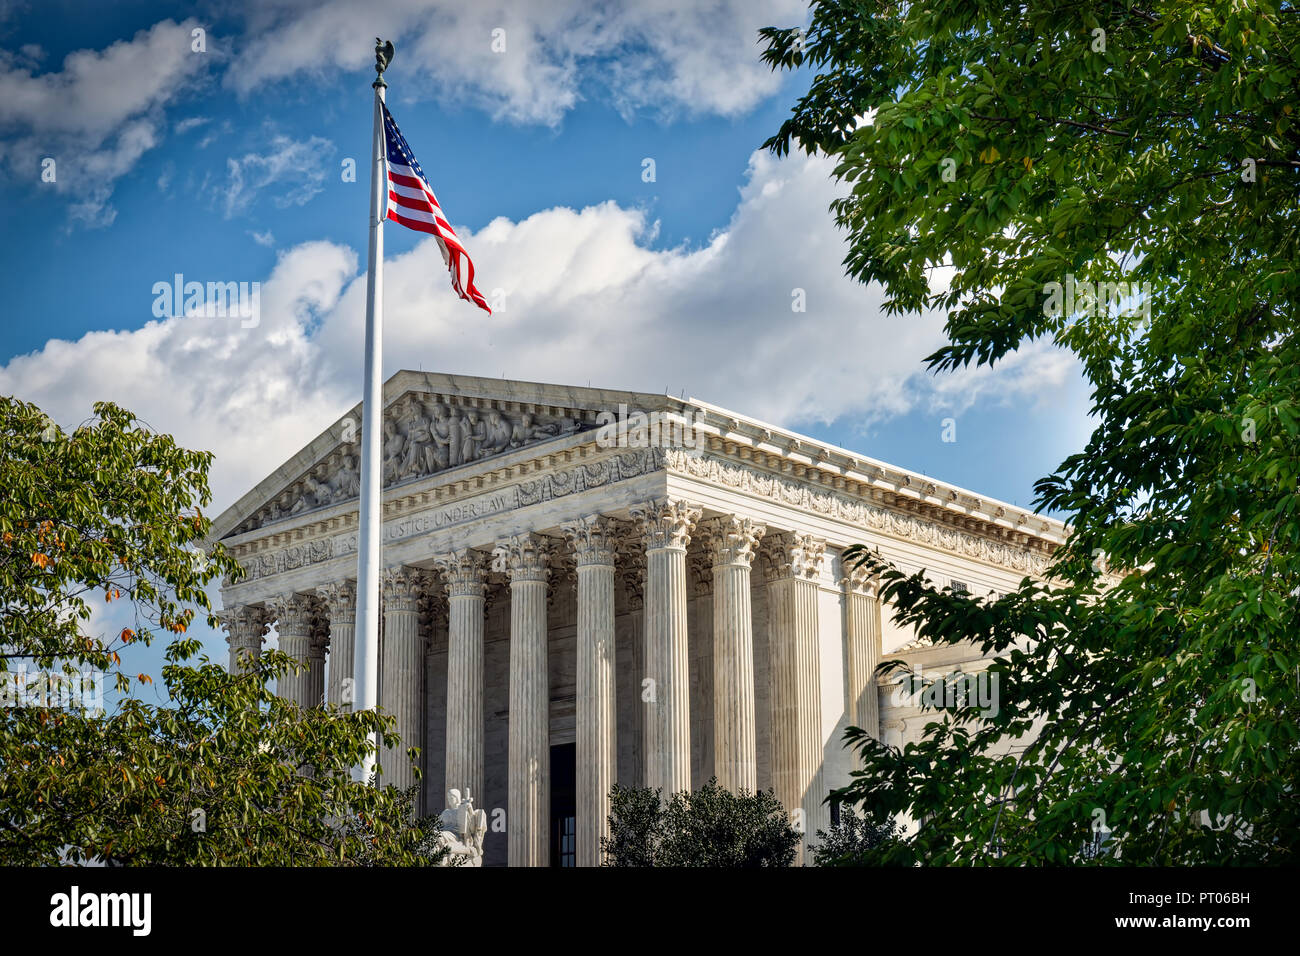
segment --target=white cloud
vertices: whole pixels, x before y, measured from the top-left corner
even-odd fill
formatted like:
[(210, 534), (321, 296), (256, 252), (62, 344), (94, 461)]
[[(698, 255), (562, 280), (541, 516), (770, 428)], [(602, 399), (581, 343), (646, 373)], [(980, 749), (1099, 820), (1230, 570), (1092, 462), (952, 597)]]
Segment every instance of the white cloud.
[(250, 229), (249, 234), (257, 244), (267, 247), (273, 247), (276, 242), (272, 233), (269, 229), (261, 233)]
[(178, 24), (168, 19), (99, 51), (81, 50), (68, 54), (59, 72), (35, 73), (30, 49), (22, 57), (0, 57), (0, 132), (5, 138), (3, 154), (11, 176), (40, 183), (42, 158), (56, 160), (55, 190), (78, 197), (69, 209), (73, 219), (89, 225), (108, 225), (116, 214), (108, 203), (116, 180), (129, 171), (143, 154), (159, 142), (163, 108), (186, 90), (206, 67), (207, 57), (190, 51), (192, 21)]
[(240, 158), (227, 159), (228, 179), (221, 191), (224, 216), (229, 218), (247, 210), (261, 191), (269, 187), (275, 187), (272, 203), (278, 208), (305, 204), (324, 189), (325, 174), (322, 159), (333, 154), (335, 147), (329, 140), (314, 136), (304, 141), (297, 141), (283, 135), (274, 135), (267, 153), (249, 153)]
[(738, 115), (778, 90), (781, 79), (760, 62), (757, 29), (767, 25), (797, 26), (807, 18), (805, 0), (714, 0), (685, 4), (677, 0), (641, 0), (637, 3), (592, 4), (587, 0), (553, 0), (525, 5), (513, 0), (483, 0), (470, 4), (448, 0), (394, 0), (379, 7), (342, 0), (287, 0), (273, 5), (260, 3), (247, 9), (246, 43), (224, 81), (244, 95), (274, 80), (301, 74), (323, 75), (340, 70), (363, 70), (373, 65), (373, 48), (363, 40), (376, 34), (396, 40), (394, 74), (403, 84), (424, 86), (450, 102), (466, 101), (510, 122), (555, 124), (582, 98), (584, 85), (606, 87), (615, 104), (625, 111), (647, 109), (657, 113)]
[[(505, 291), (505, 307), (490, 318), (454, 296), (440, 256), (431, 240), (387, 261), (385, 272), (385, 375), (405, 368), (687, 394), (790, 428), (850, 416), (875, 423), (928, 404), (961, 410), (974, 401), (1040, 394), (1070, 377), (1072, 362), (1044, 347), (1030, 348), (1001, 367), (936, 378), (922, 371), (921, 359), (943, 343), (939, 316), (891, 317), (881, 313), (882, 293), (842, 276), (843, 239), (826, 209), (835, 192), (828, 161), (798, 155), (781, 160), (755, 152), (732, 221), (703, 248), (650, 249), (646, 237), (653, 228), (645, 213), (609, 202), (579, 210), (551, 208), (517, 222), (498, 218), (477, 233), (459, 229), (475, 261), (483, 292)], [(263, 279), (260, 326), (244, 330), (237, 319), (170, 317), (130, 331), (90, 332), (75, 343), (57, 340), (0, 368), (0, 391), (36, 402), (65, 424), (80, 422), (96, 399), (115, 400), (188, 446), (216, 451), (213, 478), (219, 508), (229, 504), (352, 406), (359, 397), (365, 274), (353, 249), (315, 241), (283, 252), (270, 276), (226, 276), (236, 280)], [(807, 312), (792, 312), (792, 289), (806, 292)], [(140, 314), (147, 317), (153, 299), (141, 295)]]
[(174, 131), (178, 134), (182, 134), (211, 122), (211, 118), (203, 116), (196, 116), (186, 118), (176, 123)]

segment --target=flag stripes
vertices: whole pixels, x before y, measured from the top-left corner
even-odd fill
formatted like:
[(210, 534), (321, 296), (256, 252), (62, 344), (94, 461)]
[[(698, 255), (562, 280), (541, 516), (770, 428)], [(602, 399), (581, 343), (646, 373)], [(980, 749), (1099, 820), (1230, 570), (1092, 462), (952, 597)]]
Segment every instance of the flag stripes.
[(474, 283), (475, 272), (473, 263), (447, 219), (421, 167), (386, 106), (382, 103), (385, 137), (384, 159), (388, 183), (387, 218), (410, 229), (433, 235), (437, 241), (451, 276), (453, 288), (461, 298), (472, 302), (491, 314), (491, 310)]

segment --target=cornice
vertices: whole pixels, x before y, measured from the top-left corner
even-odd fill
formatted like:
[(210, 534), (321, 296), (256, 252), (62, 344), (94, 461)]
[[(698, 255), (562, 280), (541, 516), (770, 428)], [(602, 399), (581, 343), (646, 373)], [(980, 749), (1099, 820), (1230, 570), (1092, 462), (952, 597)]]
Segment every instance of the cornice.
[[(749, 458), (670, 449), (664, 456), (669, 472), (757, 496), (790, 507), (859, 527), (1025, 573), (1040, 575), (1046, 570), (1057, 543), (1037, 535), (1008, 528), (968, 515), (954, 514), (938, 506), (919, 502), (837, 475), (803, 465), (786, 468), (787, 461), (764, 454), (759, 464), (752, 452)], [(710, 447), (725, 448), (725, 443), (710, 442)]]

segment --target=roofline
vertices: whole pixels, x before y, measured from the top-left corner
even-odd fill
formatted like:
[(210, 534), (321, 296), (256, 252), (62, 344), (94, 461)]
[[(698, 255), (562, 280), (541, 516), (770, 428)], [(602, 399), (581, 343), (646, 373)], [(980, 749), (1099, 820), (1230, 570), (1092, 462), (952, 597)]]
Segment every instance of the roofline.
[[(383, 382), (384, 407), (402, 394), (420, 385), (439, 391), (451, 391), (469, 398), (554, 406), (614, 406), (619, 404), (680, 412), (693, 409), (705, 413), (704, 428), (722, 440), (746, 444), (757, 449), (766, 444), (770, 453), (806, 457), (809, 465), (835, 471), (862, 484), (997, 525), (1013, 528), (1056, 543), (1063, 542), (1071, 530), (1063, 522), (1018, 506), (811, 437), (693, 397), (685, 399), (666, 394), (430, 372), (401, 369)], [(253, 508), (280, 491), (281, 471), (299, 459), (304, 472), (337, 447), (339, 427), (347, 417), (360, 422), (361, 401), (356, 404), (228, 507), (213, 522), (210, 540), (220, 540)], [(1020, 527), (1031, 516), (1041, 524), (1037, 530)], [(1018, 513), (1016, 522), (1005, 516)]]

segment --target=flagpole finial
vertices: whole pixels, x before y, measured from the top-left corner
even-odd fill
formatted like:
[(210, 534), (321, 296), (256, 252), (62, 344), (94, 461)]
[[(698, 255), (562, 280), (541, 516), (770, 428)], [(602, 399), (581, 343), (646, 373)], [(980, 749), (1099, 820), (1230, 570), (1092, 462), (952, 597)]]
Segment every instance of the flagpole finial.
[(376, 37), (375, 53), (376, 61), (375, 68), (377, 76), (372, 86), (377, 87), (387, 87), (382, 75), (393, 59), (395, 49), (392, 41), (384, 41)]

